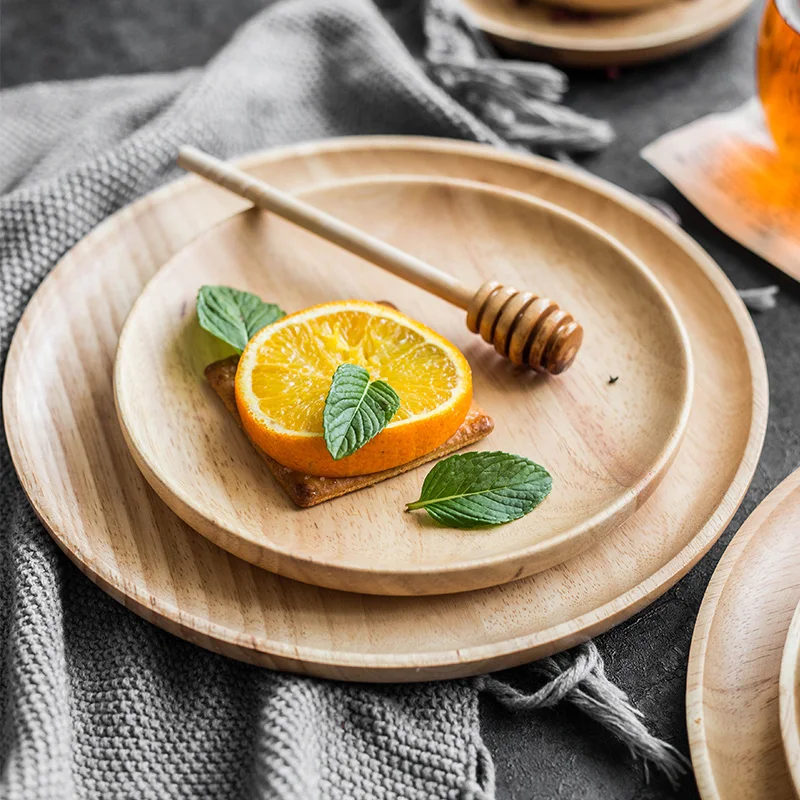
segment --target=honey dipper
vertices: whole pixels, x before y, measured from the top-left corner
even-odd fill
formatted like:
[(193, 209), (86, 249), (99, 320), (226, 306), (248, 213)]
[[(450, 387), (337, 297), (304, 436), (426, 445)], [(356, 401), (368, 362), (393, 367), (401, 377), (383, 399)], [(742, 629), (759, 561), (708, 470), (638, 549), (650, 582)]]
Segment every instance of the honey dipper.
[(393, 246), (374, 237), (323, 211), (271, 186), (224, 162), (191, 146), (180, 148), (178, 165), (325, 239), (467, 311), (467, 327), (494, 347), (498, 353), (517, 365), (526, 365), (538, 372), (558, 375), (571, 365), (582, 342), (583, 330), (570, 314), (561, 309), (554, 301), (530, 292), (522, 292), (494, 281), (485, 282), (476, 292), (454, 277)]

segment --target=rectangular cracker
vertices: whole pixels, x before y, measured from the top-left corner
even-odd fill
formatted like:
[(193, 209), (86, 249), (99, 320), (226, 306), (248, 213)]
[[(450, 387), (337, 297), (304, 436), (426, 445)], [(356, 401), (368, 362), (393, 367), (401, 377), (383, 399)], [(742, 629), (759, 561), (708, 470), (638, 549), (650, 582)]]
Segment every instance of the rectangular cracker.
[[(433, 451), (411, 462), (388, 470), (361, 476), (331, 478), (308, 475), (290, 469), (280, 464), (261, 450), (256, 448), (277, 481), (283, 488), (294, 503), (300, 507), (309, 507), (394, 477), (426, 463), (450, 454), (487, 436), (494, 428), (494, 421), (474, 402), (464, 422), (449, 440)], [(241, 427), (241, 420), (236, 406), (234, 384), (238, 356), (234, 356), (212, 363), (205, 369), (205, 376), (230, 413)]]

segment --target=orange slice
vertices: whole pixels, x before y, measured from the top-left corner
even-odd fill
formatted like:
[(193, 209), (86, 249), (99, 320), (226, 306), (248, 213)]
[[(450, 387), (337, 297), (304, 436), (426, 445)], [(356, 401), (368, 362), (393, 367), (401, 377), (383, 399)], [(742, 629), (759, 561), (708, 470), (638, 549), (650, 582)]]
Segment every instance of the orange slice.
[[(284, 466), (313, 475), (339, 477), (373, 473), (407, 463), (439, 447), (453, 435), (467, 416), (472, 400), (472, 379), (470, 366), (458, 348), (427, 327), (387, 306), (364, 301), (340, 301), (317, 306), (288, 316), (262, 329), (250, 340), (239, 361), (235, 383), (236, 404), (247, 436), (260, 448)], [(387, 381), (400, 396), (400, 410), (382, 432), (356, 452), (337, 461), (328, 453), (323, 436), (323, 408), (334, 371), (341, 363), (352, 363), (368, 369), (371, 379)]]

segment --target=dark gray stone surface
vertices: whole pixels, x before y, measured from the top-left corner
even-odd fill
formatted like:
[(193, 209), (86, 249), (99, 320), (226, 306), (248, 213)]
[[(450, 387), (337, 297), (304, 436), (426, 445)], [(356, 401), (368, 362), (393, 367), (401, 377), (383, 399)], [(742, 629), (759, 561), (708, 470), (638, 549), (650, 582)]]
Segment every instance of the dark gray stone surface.
[[(660, 175), (638, 157), (639, 149), (659, 135), (710, 112), (733, 108), (754, 92), (753, 55), (760, 8), (756, 8), (733, 30), (694, 53), (663, 63), (625, 70), (614, 80), (601, 73), (573, 72), (569, 103), (578, 110), (612, 120), (619, 140), (604, 153), (585, 160), (588, 169), (632, 191), (662, 198), (676, 207), (688, 232), (708, 250), (739, 289), (776, 283), (781, 287), (777, 309), (754, 317), (766, 354), (770, 380), (770, 421), (763, 455), (748, 495), (728, 530), (709, 554), (677, 586), (635, 618), (597, 639), (610, 673), (648, 717), (655, 732), (688, 754), (684, 713), (686, 666), (693, 625), (706, 586), (723, 549), (749, 513), (800, 461), (800, 359), (800, 290), (796, 283), (719, 232), (693, 208)], [(170, 70), (204, 63), (245, 19), (265, 4), (262, 0), (230, 0), (224, 3), (184, 0), (165, 3), (141, 0), (4, 0), (1, 19), (0, 84), (10, 86), (31, 81), (89, 77), (102, 74)], [(643, 771), (604, 733), (570, 709), (511, 716), (488, 702), (484, 707), (485, 735), (497, 763), (499, 797), (505, 800), (561, 799), (656, 800), (698, 797), (691, 775), (676, 792), (658, 775), (647, 782)], [(413, 32), (414, 20), (406, 17), (404, 24)]]

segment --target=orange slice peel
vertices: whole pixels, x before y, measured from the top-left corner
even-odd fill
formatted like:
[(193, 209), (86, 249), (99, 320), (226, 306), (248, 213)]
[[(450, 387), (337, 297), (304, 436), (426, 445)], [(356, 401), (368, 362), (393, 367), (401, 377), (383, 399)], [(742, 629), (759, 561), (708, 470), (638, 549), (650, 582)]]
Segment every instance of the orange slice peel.
[[(247, 436), (261, 449), (284, 466), (313, 475), (335, 477), (362, 475), (389, 469), (411, 461), (439, 447), (453, 435), (465, 419), (472, 401), (472, 374), (464, 355), (450, 342), (426, 326), (383, 304), (351, 300), (323, 304), (292, 314), (262, 329), (250, 340), (239, 361), (235, 383), (236, 404)], [(400, 395), (401, 406), (390, 423), (373, 439), (350, 456), (335, 461), (325, 446), (322, 424), (324, 405), (334, 371), (342, 363), (354, 363), (367, 369), (372, 380), (385, 380)]]

